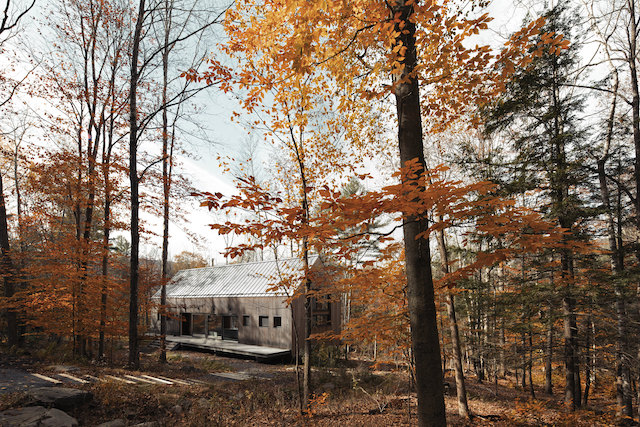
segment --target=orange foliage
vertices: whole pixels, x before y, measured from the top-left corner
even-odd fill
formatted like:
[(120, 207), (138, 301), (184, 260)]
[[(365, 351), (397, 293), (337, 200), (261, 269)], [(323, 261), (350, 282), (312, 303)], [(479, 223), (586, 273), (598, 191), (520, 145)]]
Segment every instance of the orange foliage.
[[(85, 180), (78, 177), (86, 176), (77, 156), (65, 151), (47, 153), (48, 160), (31, 165), (25, 188), (30, 198), (29, 208), (21, 220), (21, 233), (15, 247), (24, 247), (23, 251), (14, 253), (18, 270), (18, 291), (11, 300), (2, 302), (13, 306), (23, 314), (24, 320), (33, 330), (64, 337), (83, 336), (89, 338), (98, 338), (102, 292), (107, 295), (105, 335), (109, 337), (124, 335), (126, 328), (127, 309), (121, 302), (127, 298), (126, 282), (127, 270), (122, 258), (112, 255), (104, 247), (100, 233), (103, 223), (98, 220), (94, 221), (89, 240), (81, 239), (80, 225), (86, 224), (78, 214), (87, 203)], [(108, 255), (108, 275), (102, 275), (102, 258), (106, 250)], [(123, 224), (112, 218), (111, 227), (117, 230)], [(94, 184), (99, 195), (104, 188), (98, 179)]]
[[(263, 217), (253, 216), (210, 226), (221, 234), (230, 233), (254, 235), (261, 238), (226, 249), (230, 256), (238, 256), (246, 252), (276, 245), (282, 240), (299, 240), (306, 237), (317, 253), (323, 254), (331, 267), (332, 283), (330, 288), (316, 290), (315, 294), (350, 294), (354, 311), (358, 313), (344, 328), (339, 338), (354, 343), (374, 340), (389, 351), (401, 353), (407, 350), (410, 340), (405, 290), (404, 263), (398, 244), (393, 242), (393, 232), (371, 232), (369, 225), (381, 216), (394, 218), (395, 229), (407, 217), (430, 217), (443, 219), (432, 223), (428, 233), (441, 229), (473, 225), (473, 234), (467, 234), (467, 244), (484, 239), (499, 239), (501, 245), (477, 254), (473, 261), (454, 269), (439, 280), (440, 287), (452, 287), (477, 271), (520, 256), (570, 244), (574, 249), (580, 244), (564, 239), (565, 232), (533, 211), (516, 206), (513, 200), (503, 199), (491, 193), (495, 186), (488, 182), (466, 184), (441, 178), (445, 167), (439, 166), (418, 176), (419, 166), (413, 161), (396, 175), (405, 174), (404, 182), (384, 187), (378, 191), (371, 191), (346, 197), (327, 186), (316, 190), (318, 213), (307, 222), (302, 221), (302, 208), (292, 208), (277, 194), (273, 194), (250, 178), (238, 180), (240, 194), (227, 198), (220, 193), (196, 193), (205, 200), (201, 204), (212, 210), (238, 209), (263, 212)], [(378, 255), (360, 262), (353, 262), (361, 248), (360, 243), (374, 239), (385, 245)], [(337, 338), (328, 332), (319, 338)], [(291, 280), (275, 286), (287, 287)]]

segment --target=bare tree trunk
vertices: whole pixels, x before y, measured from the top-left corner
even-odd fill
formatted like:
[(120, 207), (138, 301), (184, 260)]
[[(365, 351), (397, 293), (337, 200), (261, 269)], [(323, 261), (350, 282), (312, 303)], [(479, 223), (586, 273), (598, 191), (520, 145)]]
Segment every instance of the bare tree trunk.
[(159, 359), (161, 363), (166, 363), (166, 336), (167, 332), (166, 293), (166, 286), (168, 278), (168, 249), (169, 227), (170, 197), (170, 187), (171, 183), (169, 150), (168, 146), (169, 142), (169, 134), (167, 103), (168, 79), (168, 67), (170, 48), (169, 41), (170, 37), (172, 8), (170, 8), (169, 1), (165, 0), (164, 5), (164, 43), (162, 57), (163, 80), (162, 89), (162, 171), (163, 193), (163, 230), (162, 253), (161, 291), (160, 310), (160, 331), (161, 347)]
[(109, 243), (111, 227), (110, 222), (110, 185), (108, 177), (106, 175), (105, 184), (105, 196), (104, 211), (103, 215), (104, 219), (103, 236), (103, 247), (104, 253), (102, 259), (102, 277), (103, 283), (101, 292), (99, 338), (98, 358), (104, 357), (105, 351), (105, 340), (106, 316), (108, 297), (107, 279), (108, 275), (108, 263)]
[(535, 399), (535, 392), (532, 375), (533, 361), (533, 343), (531, 325), (531, 319), (529, 319), (528, 342), (528, 355), (527, 368), (529, 376), (529, 390), (532, 398)]
[(100, 314), (99, 339), (98, 358), (104, 358), (106, 349), (105, 344), (105, 336), (108, 296), (108, 266), (110, 246), (111, 219), (112, 187), (110, 176), (111, 158), (113, 148), (115, 144), (114, 139), (114, 134), (116, 127), (116, 113), (115, 111), (116, 99), (115, 81), (120, 62), (116, 60), (112, 65), (110, 88), (110, 103), (112, 110), (109, 115), (108, 122), (108, 130), (103, 141), (102, 158), (102, 170), (104, 185), (103, 231), (102, 279), (103, 283), (101, 291)]
[(547, 326), (546, 343), (545, 366), (545, 393), (549, 395), (553, 394), (552, 366), (553, 354), (553, 339), (554, 331), (553, 318), (553, 314), (551, 308), (549, 308), (548, 313)]
[[(1, 271), (4, 288), (4, 296), (10, 298), (14, 296), (15, 289), (14, 286), (13, 267), (10, 255), (10, 248), (6, 208), (3, 187), (3, 179), (0, 173), (0, 229)], [(8, 345), (17, 345), (19, 341), (18, 332), (17, 311), (13, 308), (7, 308), (6, 312)]]
[[(305, 315), (303, 333), (304, 333), (303, 352), (303, 400), (301, 405), (304, 412), (308, 409), (311, 393), (311, 342), (310, 338), (313, 324), (312, 289), (312, 285), (309, 276), (309, 246), (308, 237), (304, 236), (302, 240), (302, 258), (305, 275), (304, 282), (304, 311)], [(308, 196), (308, 185), (304, 160), (304, 149), (303, 132), (301, 128), (300, 135), (296, 140), (293, 127), (290, 125), (289, 130), (295, 152), (301, 180), (300, 194), (302, 198), (302, 211), (303, 217), (301, 222), (305, 225), (309, 223), (310, 215), (310, 210)]]
[(526, 390), (527, 382), (527, 367), (528, 365), (526, 357), (527, 349), (525, 332), (521, 332), (521, 344), (522, 346), (520, 352), (521, 353), (520, 357), (522, 369), (521, 388), (522, 386), (523, 391)]
[[(576, 383), (580, 384), (579, 379), (577, 352), (577, 329), (575, 313), (575, 300), (573, 294), (573, 255), (570, 248), (566, 247), (560, 250), (561, 264), (561, 280), (563, 288), (562, 293), (564, 354), (565, 368), (565, 403), (572, 411), (581, 405), (580, 390), (576, 388)], [(569, 217), (563, 209), (564, 203), (569, 197), (569, 189), (566, 177), (567, 170), (566, 149), (564, 140), (561, 136), (563, 132), (563, 126), (560, 121), (560, 117), (556, 114), (553, 121), (553, 138), (551, 142), (557, 175), (552, 193), (553, 201), (558, 210), (558, 222), (561, 227), (571, 231), (573, 224), (573, 219)], [(557, 84), (556, 76), (558, 64), (555, 57), (553, 63), (553, 75), (552, 100), (554, 108), (559, 108), (560, 89)], [(563, 244), (568, 245), (568, 236), (565, 235)]]
[(566, 295), (562, 302), (563, 312), (563, 323), (564, 353), (565, 363), (565, 402), (573, 411), (576, 407), (575, 375), (574, 340), (572, 318), (574, 315), (574, 306), (573, 299)]
[[(636, 229), (640, 231), (640, 90), (637, 69), (637, 26), (635, 4), (635, 0), (628, 0), (627, 4), (630, 17), (628, 24), (628, 35), (629, 51), (626, 55), (630, 73), (630, 83), (632, 95), (631, 108), (632, 106), (632, 119), (633, 141), (635, 151), (634, 174), (634, 179), (636, 190), (635, 207)], [(634, 314), (636, 317), (636, 322), (640, 321), (640, 301), (635, 301), (638, 308)], [(637, 388), (638, 414), (640, 418), (640, 387)], [(637, 344), (636, 353), (636, 361), (640, 361), (640, 344)], [(640, 281), (637, 285), (636, 299), (640, 300)], [(640, 369), (636, 374), (636, 380), (640, 385)], [(640, 260), (640, 251), (637, 251), (636, 257)]]
[[(618, 411), (618, 417), (628, 418), (633, 416), (633, 398), (631, 388), (631, 380), (630, 363), (628, 359), (629, 350), (626, 343), (627, 335), (627, 313), (623, 286), (616, 280), (615, 289), (616, 336), (616, 396)], [(604, 151), (597, 165), (601, 199), (606, 212), (608, 242), (611, 255), (611, 269), (614, 274), (620, 274), (624, 269), (623, 262), (624, 258), (623, 247), (617, 244), (618, 239), (610, 199), (610, 193), (606, 175), (605, 164), (609, 157), (609, 149), (612, 141), (619, 83), (617, 71), (613, 66), (614, 85), (612, 89), (613, 97), (610, 112), (607, 123), (607, 132)]]
[[(458, 406), (458, 412), (461, 417), (470, 418), (470, 411), (468, 406), (466, 389), (461, 357), (461, 348), (458, 327), (454, 302), (454, 297), (450, 291), (445, 293), (445, 303), (450, 321), (450, 331), (452, 343), (453, 361), (455, 375)], [(438, 230), (437, 235), (438, 248), (440, 253), (443, 272), (445, 275), (449, 273), (449, 259), (443, 230)]]
[[(403, 230), (406, 262), (407, 294), (411, 328), (412, 346), (416, 369), (416, 386), (418, 401), (418, 425), (423, 426), (446, 426), (446, 421), (440, 352), (431, 264), (431, 257), (428, 238), (419, 237), (429, 229), (427, 218), (404, 217), (403, 222)], [(421, 174), (426, 168), (423, 149), (419, 88), (418, 82), (414, 74), (417, 64), (416, 40), (415, 36), (416, 26), (412, 19), (414, 12), (413, 5), (400, 0), (395, 0), (391, 6), (396, 19), (395, 30), (399, 35), (392, 45), (400, 45), (407, 49), (404, 58), (399, 60), (404, 67), (399, 75), (394, 76), (394, 82), (398, 124), (398, 137), (401, 165), (405, 166), (410, 161), (417, 159)]]
[(582, 406), (582, 386), (580, 366), (581, 354), (580, 347), (578, 339), (578, 327), (576, 318), (574, 313), (573, 319), (574, 323), (575, 336), (574, 334), (574, 347), (575, 369), (575, 379), (576, 407), (579, 408)]
[(506, 377), (507, 370), (505, 356), (506, 339), (505, 334), (504, 323), (504, 319), (500, 319), (499, 336), (499, 361), (498, 374), (501, 379)]
[[(15, 273), (24, 269), (24, 255), (26, 252), (26, 236), (23, 219), (22, 202), (22, 198), (20, 186), (18, 169), (19, 157), (19, 151), (24, 132), (16, 144), (14, 154), (14, 179), (16, 199), (16, 204), (18, 227), (18, 237), (21, 256), (19, 257), (17, 265), (14, 269), (14, 292), (18, 291), (23, 287), (23, 282), (21, 282), (20, 275)], [(26, 330), (26, 326), (24, 322), (19, 321), (18, 311), (16, 311), (16, 322), (17, 340), (19, 345), (24, 344), (24, 337)], [(22, 317), (26, 313), (22, 310)]]
[(594, 355), (591, 351), (592, 338), (592, 318), (590, 313), (585, 320), (585, 383), (584, 392), (582, 396), (582, 405), (585, 406), (588, 404), (588, 401), (591, 384), (592, 374), (592, 369), (594, 368), (593, 359)]
[[(308, 276), (309, 272), (309, 254), (307, 237), (303, 237), (303, 261), (305, 272), (305, 294), (304, 307), (305, 311), (304, 332), (303, 355), (303, 398), (305, 411), (308, 408), (311, 390), (311, 366), (310, 362), (311, 354), (311, 342), (310, 338), (312, 329), (312, 323), (313, 315), (312, 308), (311, 283)], [(306, 199), (306, 184), (305, 186), (304, 200), (303, 205), (307, 216), (308, 214), (308, 207)]]
[(132, 42), (131, 58), (131, 73), (129, 101), (130, 109), (129, 128), (129, 170), (131, 198), (131, 224), (130, 285), (129, 318), (129, 351), (128, 366), (132, 369), (140, 369), (138, 333), (138, 291), (139, 269), (139, 179), (137, 169), (138, 122), (137, 115), (137, 89), (139, 76), (138, 63), (139, 51), (145, 12), (145, 0), (140, 0), (139, 4), (134, 35)]

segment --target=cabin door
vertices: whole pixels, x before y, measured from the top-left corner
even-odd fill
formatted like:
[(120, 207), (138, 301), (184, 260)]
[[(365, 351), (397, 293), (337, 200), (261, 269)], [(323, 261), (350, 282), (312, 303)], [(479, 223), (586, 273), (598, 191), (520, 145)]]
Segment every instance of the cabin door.
[(190, 313), (182, 313), (181, 320), (181, 335), (191, 335), (192, 333), (192, 314)]
[(207, 314), (192, 314), (192, 335), (205, 335), (206, 329), (206, 320)]
[(222, 316), (223, 336), (221, 338), (231, 340), (238, 340), (238, 325), (237, 316)]

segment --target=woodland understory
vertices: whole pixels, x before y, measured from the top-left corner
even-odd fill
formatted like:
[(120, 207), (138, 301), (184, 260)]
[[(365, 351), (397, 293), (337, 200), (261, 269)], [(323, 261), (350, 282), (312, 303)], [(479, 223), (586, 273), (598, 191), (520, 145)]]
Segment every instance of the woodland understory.
[[(70, 348), (50, 346), (48, 350), (30, 354), (3, 349), (3, 362), (0, 368), (21, 368), (36, 372), (50, 373), (56, 366), (73, 367), (73, 375), (89, 374), (96, 377), (126, 373), (160, 375), (176, 378), (205, 380), (206, 384), (188, 387), (141, 384), (128, 385), (116, 380), (75, 387), (93, 392), (93, 401), (68, 412), (82, 425), (95, 425), (120, 418), (130, 424), (156, 421), (160, 426), (179, 425), (189, 426), (338, 425), (368, 426), (373, 425), (416, 425), (416, 399), (406, 367), (396, 364), (377, 364), (365, 360), (333, 361), (331, 366), (314, 367), (314, 389), (319, 392), (307, 415), (301, 415), (298, 407), (294, 365), (286, 364), (261, 365), (255, 362), (218, 357), (210, 354), (184, 351), (168, 352), (168, 364), (158, 363), (158, 352), (142, 353), (142, 370), (133, 372), (124, 368), (127, 358), (126, 352), (121, 350), (114, 353), (114, 364), (110, 366), (74, 362)], [(516, 384), (512, 373), (496, 383), (478, 382), (472, 375), (468, 382), (469, 406), (475, 415), (471, 420), (458, 416), (455, 388), (446, 388), (445, 401), (449, 425), (594, 426), (614, 425), (616, 407), (611, 405), (612, 388), (606, 386), (612, 378), (604, 378), (594, 387), (592, 399), (588, 406), (569, 414), (558, 399), (546, 396), (536, 399), (530, 397), (528, 389), (523, 389)], [(245, 371), (249, 368), (258, 369), (271, 378), (234, 381), (211, 378), (210, 373)], [(0, 395), (0, 411), (29, 404), (29, 398), (24, 391)], [(445, 381), (451, 384), (456, 380), (447, 374)], [(560, 367), (554, 375), (561, 379)], [(536, 383), (543, 380), (534, 376)]]

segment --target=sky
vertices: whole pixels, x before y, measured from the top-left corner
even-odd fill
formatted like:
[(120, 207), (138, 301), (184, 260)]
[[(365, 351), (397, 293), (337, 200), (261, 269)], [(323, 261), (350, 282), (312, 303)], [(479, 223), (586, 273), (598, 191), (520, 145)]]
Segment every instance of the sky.
[[(204, 191), (219, 191), (223, 193), (234, 191), (230, 177), (222, 175), (215, 160), (218, 154), (232, 156), (237, 155), (237, 148), (242, 146), (243, 140), (247, 138), (248, 134), (247, 130), (240, 125), (229, 120), (231, 111), (239, 111), (239, 105), (231, 98), (214, 90), (206, 95), (208, 99), (203, 100), (206, 105), (207, 112), (215, 123), (213, 127), (213, 138), (218, 142), (214, 145), (201, 145), (195, 148), (195, 152), (199, 159), (190, 161), (186, 163), (189, 167), (194, 166), (190, 173), (196, 187)], [(490, 25), (490, 29), (477, 39), (477, 43), (481, 44), (485, 43), (497, 47), (503, 44), (509, 36), (522, 21), (526, 15), (528, 9), (511, 0), (500, 0), (491, 2), (487, 11), (494, 19)], [(219, 254), (224, 248), (224, 244), (215, 232), (201, 232), (205, 238), (208, 257), (216, 257), (216, 262), (223, 259)], [(213, 217), (206, 211), (196, 210), (189, 216), (191, 223), (190, 230), (202, 230), (202, 224), (208, 223)], [(184, 233), (178, 231), (172, 234), (172, 241), (173, 253), (177, 253), (181, 250), (189, 250), (191, 244)]]
[[(223, 174), (216, 159), (219, 155), (233, 157), (237, 156), (244, 142), (250, 135), (245, 127), (229, 119), (233, 111), (239, 111), (238, 102), (213, 88), (201, 94), (194, 101), (201, 110), (197, 118), (207, 130), (207, 142), (184, 135), (185, 148), (192, 153), (190, 157), (178, 156), (179, 172), (187, 176), (192, 182), (193, 187), (199, 191), (218, 192), (229, 194), (234, 193), (232, 177)], [(170, 255), (174, 256), (183, 251), (200, 252), (206, 259), (221, 263), (225, 262), (221, 254), (224, 249), (224, 241), (207, 226), (216, 219), (206, 208), (198, 207), (198, 200), (179, 201), (185, 212), (185, 221), (173, 222), (170, 226)], [(504, 42), (509, 33), (516, 29), (526, 14), (526, 7), (521, 3), (505, 0), (491, 2), (487, 10), (494, 19), (489, 30), (477, 38), (477, 42), (498, 46)], [(141, 253), (154, 258), (159, 252), (161, 241), (159, 235), (145, 240)], [(162, 232), (161, 219), (143, 215), (143, 219), (151, 224), (158, 234)], [(201, 236), (197, 243), (188, 235), (195, 233)], [(37, 9), (34, 14), (35, 18), (42, 15), (42, 9)], [(27, 30), (37, 24), (33, 20), (27, 24)], [(535, 6), (542, 6), (544, 2), (535, 2)], [(44, 2), (37, 2), (37, 7), (41, 8)]]

